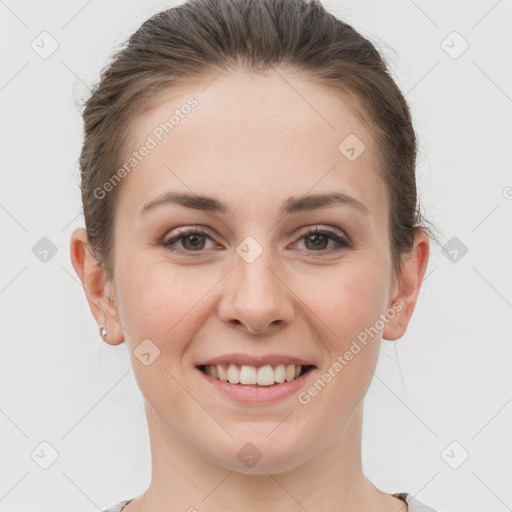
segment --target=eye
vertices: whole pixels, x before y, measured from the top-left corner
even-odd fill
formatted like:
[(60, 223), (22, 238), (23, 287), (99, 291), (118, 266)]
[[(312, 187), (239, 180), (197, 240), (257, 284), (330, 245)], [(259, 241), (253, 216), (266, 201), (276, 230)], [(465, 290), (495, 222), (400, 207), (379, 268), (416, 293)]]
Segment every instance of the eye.
[[(352, 247), (350, 241), (342, 235), (334, 231), (328, 230), (319, 230), (317, 226), (315, 229), (307, 228), (301, 231), (299, 235), (301, 241), (304, 240), (306, 248), (314, 248), (309, 252), (330, 253), (335, 252)], [(338, 244), (333, 248), (328, 249), (327, 246), (330, 239)]]
[[(335, 252), (353, 247), (351, 242), (341, 234), (327, 229), (321, 231), (316, 227), (315, 229), (307, 228), (303, 229), (299, 234), (299, 241), (304, 240), (309, 252), (320, 253), (319, 256)], [(196, 228), (182, 231), (175, 236), (161, 242), (162, 246), (176, 253), (196, 256), (200, 256), (206, 248), (205, 243), (206, 239), (213, 241), (211, 237), (206, 233)], [(333, 241), (338, 245), (333, 248), (327, 248), (329, 240)], [(178, 242), (182, 244), (183, 249), (179, 248), (175, 246)]]
[[(197, 252), (200, 253), (205, 247), (205, 238), (212, 240), (207, 234), (195, 228), (184, 231), (169, 239), (162, 242), (161, 245), (173, 251), (181, 254)], [(173, 246), (178, 242), (182, 243), (184, 250)]]

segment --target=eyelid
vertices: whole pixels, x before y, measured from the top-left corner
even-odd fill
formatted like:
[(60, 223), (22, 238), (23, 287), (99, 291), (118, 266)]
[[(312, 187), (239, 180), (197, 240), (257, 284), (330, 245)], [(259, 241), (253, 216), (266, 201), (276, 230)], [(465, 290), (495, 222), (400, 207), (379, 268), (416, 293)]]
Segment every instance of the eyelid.
[(331, 227), (321, 227), (318, 225), (310, 225), (312, 226), (307, 226), (300, 229), (296, 235), (296, 237), (301, 237), (305, 236), (309, 234), (317, 234), (315, 233), (321, 234), (336, 235), (337, 237), (342, 238), (348, 243), (350, 240), (348, 236), (341, 230), (337, 228)]

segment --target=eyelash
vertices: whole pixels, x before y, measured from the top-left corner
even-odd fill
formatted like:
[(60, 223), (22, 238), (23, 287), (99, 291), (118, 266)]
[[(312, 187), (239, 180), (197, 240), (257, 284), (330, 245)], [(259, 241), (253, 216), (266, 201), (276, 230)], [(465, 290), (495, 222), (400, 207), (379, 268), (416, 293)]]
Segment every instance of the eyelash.
[[(299, 233), (297, 242), (311, 235), (323, 235), (327, 236), (339, 244), (338, 247), (316, 251), (307, 251), (316, 256), (314, 253), (321, 253), (317, 255), (321, 257), (331, 253), (336, 253), (343, 250), (352, 248), (352, 243), (346, 238), (333, 231), (327, 230), (321, 230), (317, 228), (306, 228)], [(192, 235), (198, 235), (205, 236), (211, 240), (211, 237), (206, 233), (195, 228), (184, 231), (169, 239), (161, 242), (162, 246), (178, 254), (183, 254), (195, 256), (200, 256), (205, 250), (193, 251), (180, 249), (171, 246), (176, 242), (185, 237)]]

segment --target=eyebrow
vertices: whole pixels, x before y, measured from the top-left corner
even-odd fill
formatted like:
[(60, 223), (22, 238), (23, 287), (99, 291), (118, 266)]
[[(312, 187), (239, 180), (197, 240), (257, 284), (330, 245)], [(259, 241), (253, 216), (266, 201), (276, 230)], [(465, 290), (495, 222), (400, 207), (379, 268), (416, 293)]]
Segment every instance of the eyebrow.
[[(293, 196), (284, 201), (281, 207), (281, 215), (285, 215), (340, 205), (346, 205), (368, 215), (370, 211), (366, 205), (353, 197), (339, 192), (333, 193), (309, 195), (298, 198)], [(179, 205), (192, 209), (210, 212), (226, 214), (230, 212), (229, 208), (222, 202), (212, 197), (195, 195), (196, 194), (167, 192), (144, 205), (140, 212), (141, 216), (154, 209), (159, 206), (172, 204)]]

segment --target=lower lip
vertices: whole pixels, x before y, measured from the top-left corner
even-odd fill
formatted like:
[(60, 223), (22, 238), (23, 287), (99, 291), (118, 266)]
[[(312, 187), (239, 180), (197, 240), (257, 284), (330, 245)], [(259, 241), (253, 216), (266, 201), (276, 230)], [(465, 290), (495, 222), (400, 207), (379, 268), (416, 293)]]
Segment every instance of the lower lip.
[(270, 403), (278, 401), (296, 393), (303, 387), (306, 381), (314, 370), (314, 368), (292, 381), (288, 381), (270, 386), (260, 386), (233, 384), (216, 379), (206, 374), (198, 368), (196, 368), (205, 381), (217, 391), (241, 403)]

